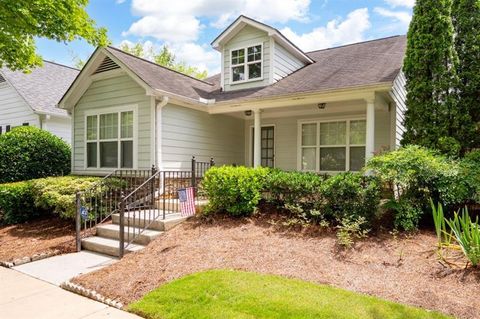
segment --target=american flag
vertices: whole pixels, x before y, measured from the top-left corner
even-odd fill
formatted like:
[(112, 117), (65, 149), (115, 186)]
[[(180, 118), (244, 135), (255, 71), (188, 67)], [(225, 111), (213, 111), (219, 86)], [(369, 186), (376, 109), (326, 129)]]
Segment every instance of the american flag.
[(181, 212), (181, 216), (184, 217), (191, 216), (195, 215), (196, 210), (195, 209), (195, 204), (194, 187), (189, 187), (187, 188), (179, 189), (178, 192), (180, 204)]

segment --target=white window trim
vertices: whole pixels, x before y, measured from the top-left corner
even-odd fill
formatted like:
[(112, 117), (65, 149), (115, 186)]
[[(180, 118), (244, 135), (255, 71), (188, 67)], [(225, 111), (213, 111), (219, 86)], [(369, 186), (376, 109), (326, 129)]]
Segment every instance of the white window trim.
[[(89, 110), (86, 111), (84, 115), (84, 170), (93, 171), (109, 171), (117, 169), (120, 170), (130, 170), (138, 168), (138, 134), (137, 136), (138, 128), (138, 104), (127, 105)], [(119, 117), (118, 138), (114, 139), (107, 139), (101, 140), (101, 142), (110, 142), (133, 141), (133, 168), (121, 168), (121, 147), (118, 147), (118, 163), (117, 167), (100, 167), (100, 128), (99, 130), (100, 122), (100, 115), (105, 114), (110, 114), (113, 113), (118, 113)], [(133, 138), (121, 138), (121, 112), (133, 111)], [(97, 116), (97, 138), (94, 140), (87, 140), (87, 116)], [(93, 143), (93, 142), (97, 143), (97, 167), (88, 167), (87, 143)]]
[[(229, 61), (230, 69), (230, 84), (238, 84), (251, 82), (258, 81), (262, 81), (264, 78), (264, 48), (263, 43), (254, 44), (241, 47), (235, 48), (230, 49)], [(261, 60), (257, 61), (248, 62), (248, 48), (256, 46), (261, 46)], [(260, 72), (261, 70), (261, 76), (257, 78), (249, 79), (248, 76), (249, 74), (248, 69), (250, 64), (255, 64), (257, 63), (261, 63)], [(233, 67), (244, 66), (245, 78), (244, 80), (234, 81), (233, 78)], [(232, 51), (244, 50), (244, 63), (238, 64), (232, 64)]]
[[(324, 120), (320, 119), (304, 120), (297, 120), (297, 171), (315, 172), (325, 174), (337, 174), (341, 172), (346, 172), (350, 171), (350, 147), (366, 147), (366, 144), (350, 144), (350, 123), (353, 121), (360, 121), (358, 120), (366, 121), (366, 117), (351, 117), (347, 118), (341, 118)], [(327, 148), (329, 147), (337, 147), (346, 149), (346, 155), (345, 153), (346, 160), (345, 167), (345, 171), (324, 171), (320, 170), (320, 148)], [(320, 123), (329, 123), (331, 122), (346, 122), (346, 144), (338, 145), (320, 145)], [(302, 124), (317, 124), (316, 129), (316, 145), (308, 146), (302, 146)], [(302, 148), (312, 148), (316, 149), (315, 170), (302, 170)]]

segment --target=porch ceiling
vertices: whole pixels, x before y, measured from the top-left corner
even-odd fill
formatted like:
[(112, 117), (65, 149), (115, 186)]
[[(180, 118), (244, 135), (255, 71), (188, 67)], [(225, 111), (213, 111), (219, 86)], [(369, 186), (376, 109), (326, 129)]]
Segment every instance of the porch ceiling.
[[(324, 117), (322, 116), (330, 117), (346, 115), (366, 115), (366, 100), (351, 100), (349, 101), (326, 103), (324, 110), (319, 107), (320, 102), (312, 104), (313, 103), (306, 104), (272, 108), (263, 109), (261, 115), (263, 119), (267, 118), (292, 117), (306, 115), (314, 117)], [(251, 115), (246, 115), (246, 111), (240, 111), (228, 114), (230, 115), (247, 120), (253, 120), (253, 111)]]

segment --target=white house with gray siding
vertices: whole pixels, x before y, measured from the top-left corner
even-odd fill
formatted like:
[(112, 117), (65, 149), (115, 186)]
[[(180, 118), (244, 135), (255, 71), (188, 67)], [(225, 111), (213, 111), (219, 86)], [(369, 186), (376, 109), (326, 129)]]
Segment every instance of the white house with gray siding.
[(220, 52), (221, 73), (204, 80), (198, 80), (111, 47), (97, 49), (73, 84), (60, 101), (59, 106), (72, 116), (72, 171), (77, 174), (105, 174), (117, 169), (149, 169), (152, 165), (171, 170), (188, 168), (192, 155), (203, 161), (213, 157), (218, 165), (228, 164), (275, 167), (287, 170), (297, 170), (329, 173), (360, 170), (367, 160), (377, 152), (397, 148), (403, 132), (402, 122), (405, 109), (405, 79), (401, 72), (406, 44), (406, 36), (398, 36), (310, 52), (303, 52), (276, 29), (247, 17), (241, 16), (212, 42), (212, 46)]
[(71, 117), (66, 110), (58, 108), (57, 104), (60, 99), (65, 93), (79, 73), (79, 70), (52, 62), (44, 61), (42, 66), (34, 69), (29, 73), (24, 73), (21, 71), (12, 71), (6, 68), (0, 68), (0, 134), (7, 132), (17, 126), (26, 126), (28, 125), (38, 127), (48, 131), (58, 136), (68, 143), (71, 143)]

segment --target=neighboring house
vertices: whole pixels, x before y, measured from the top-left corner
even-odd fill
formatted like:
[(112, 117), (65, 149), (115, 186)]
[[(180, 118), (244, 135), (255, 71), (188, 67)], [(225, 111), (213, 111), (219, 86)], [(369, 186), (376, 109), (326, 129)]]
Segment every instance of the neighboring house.
[(405, 106), (404, 76), (401, 71), (406, 43), (404, 35), (304, 53), (274, 28), (246, 17), (241, 16), (211, 43), (221, 54), (221, 73), (202, 81), (179, 73), (111, 47), (97, 49), (71, 87), (60, 101), (59, 106), (73, 114), (73, 151), (72, 172), (78, 174), (105, 174), (115, 169), (148, 169), (154, 164), (163, 169), (189, 169), (192, 154), (202, 160), (214, 157), (216, 163), (275, 167), (287, 170), (330, 172), (357, 170), (376, 152), (397, 147), (403, 131), (402, 123)]
[(16, 126), (29, 125), (41, 128), (50, 132), (58, 136), (70, 144), (71, 138), (71, 121), (70, 116), (67, 111), (57, 107), (57, 103), (65, 93), (79, 73), (79, 70), (48, 61), (44, 61), (43, 66), (34, 69), (29, 73), (24, 73), (21, 71), (12, 71), (6, 68), (0, 68), (0, 134), (7, 132)]

